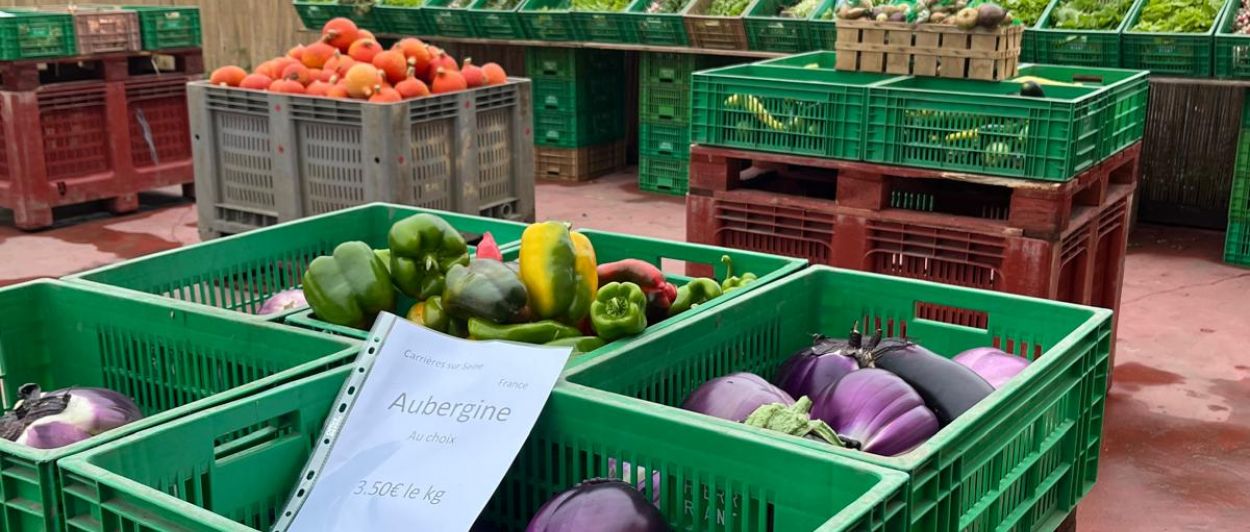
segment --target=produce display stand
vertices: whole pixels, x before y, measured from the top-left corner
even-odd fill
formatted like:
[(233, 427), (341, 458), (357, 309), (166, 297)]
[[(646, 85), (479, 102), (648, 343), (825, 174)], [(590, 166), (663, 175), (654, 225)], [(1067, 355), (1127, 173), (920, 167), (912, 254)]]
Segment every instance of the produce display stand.
[[(10, 532), (31, 532), (76, 529), (62, 513), (64, 499), (73, 489), (63, 484), (59, 465), (67, 457), (215, 406), (352, 361), (359, 342), (248, 320), (239, 315), (138, 294), (47, 280), (0, 288), (0, 310), (5, 325), (0, 333), (0, 364), (5, 370), (0, 379), (4, 411), (13, 409), (20, 386), (36, 382), (48, 391), (77, 386), (104, 387), (132, 398), (147, 417), (63, 448), (48, 450), (37, 449), (0, 439), (0, 458), (6, 474), (0, 492), (0, 529)], [(191, 442), (182, 442), (150, 456), (169, 456)], [(212, 454), (212, 440), (203, 442)]]
[[(634, 342), (667, 329), (682, 327), (685, 322), (711, 309), (736, 299), (749, 297), (755, 291), (771, 283), (776, 282), (804, 268), (807, 264), (806, 260), (719, 247), (655, 239), (645, 237), (589, 230), (582, 231), (594, 246), (597, 262), (603, 264), (629, 258), (642, 260), (661, 268), (669, 282), (681, 287), (696, 276), (713, 276), (717, 279), (724, 279), (727, 270), (720, 260), (725, 255), (731, 257), (735, 273), (751, 272), (759, 276), (757, 281), (648, 327), (641, 335), (620, 339), (570, 361), (569, 367), (574, 367), (594, 358), (625, 350)], [(285, 321), (289, 324), (329, 333), (360, 339), (366, 338), (369, 331), (320, 321), (310, 309), (290, 315)], [(509, 261), (518, 259), (519, 246), (508, 246), (503, 249), (504, 260)], [(404, 315), (413, 302), (405, 299), (397, 308), (399, 315)], [(669, 262), (682, 265), (680, 267), (666, 266)]]
[(395, 222), (419, 213), (432, 213), (444, 219), (473, 242), (488, 230), (499, 245), (506, 248), (519, 240), (526, 225), (507, 221), (384, 203), (374, 203), (276, 225), (241, 234), (183, 247), (67, 276), (66, 281), (107, 287), (136, 295), (143, 293), (237, 312), (240, 320), (278, 321), (301, 309), (264, 316), (255, 315), (266, 299), (278, 292), (299, 287), (308, 264), (316, 257), (330, 254), (338, 244), (349, 241), (363, 241), (376, 249), (388, 247), (388, 231)]
[[(704, 428), (728, 435), (749, 434), (771, 439), (778, 448), (849, 458), (908, 473), (905, 530), (1050, 530), (1063, 522), (1096, 481), (1106, 398), (1111, 321), (1111, 311), (936, 284), (814, 266), (755, 292), (752, 297), (730, 302), (670, 330), (635, 343), (628, 352), (598, 358), (565, 373), (568, 392), (670, 422)], [(882, 457), (735, 423), (677, 408), (697, 386), (710, 379), (745, 370), (769, 379), (792, 353), (810, 345), (814, 331), (841, 337), (857, 321), (865, 328), (881, 327), (886, 335), (905, 335), (947, 358), (972, 347), (993, 346), (1034, 360), (1022, 374), (969, 410), (916, 449), (897, 457)]]
[[(1122, 44), (1121, 34), (1128, 29), (1130, 19), (1136, 8), (1143, 0), (1135, 0), (1129, 4), (1129, 9), (1124, 12), (1124, 18), (1115, 29), (1103, 30), (1067, 30), (1055, 28), (1053, 16), (1065, 0), (1056, 0), (1048, 6), (1033, 32), (1034, 50), (1032, 58), (1036, 63), (1077, 66), (1106, 67), (1121, 67)], [(1110, 3), (1118, 0), (1103, 0), (1104, 3)]]
[[(1133, 31), (1147, 4), (1158, 0), (1139, 0), (1128, 17), (1121, 36), (1123, 49), (1121, 65), (1127, 68), (1148, 70), (1157, 75), (1167, 76), (1210, 77), (1213, 72), (1212, 53), (1216, 30), (1223, 17), (1224, 9), (1219, 10), (1206, 31), (1199, 33), (1153, 33)], [(1193, 0), (1205, 2), (1209, 0)]]
[[(597, 477), (621, 477), (633, 474), (613, 464), (636, 464), (638, 477), (658, 479), (645, 493), (655, 500), (672, 525), (684, 530), (898, 530), (904, 523), (900, 500), (904, 474), (805, 449), (782, 450), (760, 434), (729, 434), (725, 431), (657, 418), (636, 407), (615, 405), (596, 398), (585, 398), (558, 386), (517, 458), (478, 521), (485, 526), (519, 531), (547, 498), (586, 479)], [(67, 520), (85, 527), (100, 523), (155, 532), (192, 530), (269, 531), (312, 451), (307, 442), (317, 438), (346, 375), (346, 368), (292, 383), (164, 425), (64, 461)], [(242, 438), (227, 442), (228, 458), (215, 453), (214, 443), (245, 430), (283, 434), (282, 439)], [(784, 476), (775, 474), (780, 467), (792, 472)]]

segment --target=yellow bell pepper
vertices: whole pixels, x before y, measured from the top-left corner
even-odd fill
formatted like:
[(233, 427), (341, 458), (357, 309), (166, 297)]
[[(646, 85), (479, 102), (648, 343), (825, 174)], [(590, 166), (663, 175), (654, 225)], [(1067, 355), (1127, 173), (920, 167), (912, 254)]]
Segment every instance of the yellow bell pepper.
[(570, 230), (565, 223), (549, 221), (530, 225), (522, 234), (519, 256), (520, 277), (528, 292), (530, 310), (537, 320), (552, 319), (575, 325), (582, 321), (587, 315), (598, 288), (597, 265), (593, 247), (589, 239), (580, 233)]

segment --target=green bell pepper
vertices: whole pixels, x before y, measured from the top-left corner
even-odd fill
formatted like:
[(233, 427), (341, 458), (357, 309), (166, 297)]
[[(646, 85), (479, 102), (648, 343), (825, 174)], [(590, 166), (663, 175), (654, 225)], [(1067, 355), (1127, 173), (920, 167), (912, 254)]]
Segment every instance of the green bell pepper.
[(501, 262), (488, 259), (473, 259), (468, 266), (453, 265), (446, 277), (446, 285), (442, 298), (443, 305), (450, 315), (464, 319), (480, 318), (497, 323), (506, 323), (512, 321), (526, 305), (528, 299), (525, 287), (515, 273)]
[(342, 243), (335, 248), (331, 256), (321, 256), (314, 259), (310, 264), (302, 279), (303, 292), (318, 319), (335, 324), (365, 329), (381, 311), (393, 311), (395, 306), (395, 293), (385, 266), (368, 245), (362, 242), (355, 241)]
[(502, 325), (478, 318), (470, 318), (468, 322), (469, 338), (476, 340), (502, 340), (525, 343), (542, 344), (566, 338), (571, 338), (581, 336), (581, 331), (576, 328), (552, 320), (506, 325)]
[(722, 292), (725, 293), (744, 287), (756, 281), (758, 277), (753, 273), (748, 272), (739, 276), (733, 276), (733, 265), (731, 257), (727, 255), (723, 255), (721, 261), (726, 267), (726, 278), (722, 281), (721, 286)]
[(707, 278), (697, 278), (678, 288), (677, 296), (669, 310), (669, 316), (674, 316), (722, 295), (723, 291), (720, 284), (713, 279)]
[(638, 334), (644, 331), (647, 325), (646, 311), (647, 307), (647, 298), (639, 286), (631, 282), (611, 282), (599, 288), (595, 299), (592, 303), (590, 309), (591, 322), (597, 335), (607, 341)]
[(402, 292), (413, 298), (422, 301), (444, 292), (446, 274), (455, 264), (467, 265), (469, 261), (468, 249), (464, 238), (443, 219), (431, 214), (421, 213), (396, 222), (388, 232), (388, 241), (391, 258), (391, 270), (395, 283)]

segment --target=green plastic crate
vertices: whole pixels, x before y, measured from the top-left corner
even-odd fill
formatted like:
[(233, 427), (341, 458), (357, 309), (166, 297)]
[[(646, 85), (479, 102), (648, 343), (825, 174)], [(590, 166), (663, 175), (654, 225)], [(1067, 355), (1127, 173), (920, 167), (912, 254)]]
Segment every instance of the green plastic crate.
[(1230, 1), (1225, 6), (1214, 37), (1214, 76), (1221, 78), (1229, 78), (1242, 79), (1250, 78), (1250, 35), (1235, 34), (1234, 31), (1237, 14), (1240, 8), (1240, 1)]
[(686, 157), (640, 155), (638, 165), (639, 190), (671, 195), (684, 196), (688, 189), (689, 156), (687, 152)]
[[(471, 21), (471, 14), (468, 8), (471, 4), (470, 0), (430, 0), (418, 12), (425, 17), (427, 26), (438, 36), (463, 38), (476, 37), (475, 29)], [(461, 3), (464, 7), (450, 7), (457, 1)]]
[(1049, 181), (1066, 181), (1104, 158), (1104, 132), (1112, 126), (1105, 115), (1105, 88), (1045, 86), (1046, 98), (1020, 97), (1020, 83), (908, 77), (886, 82), (872, 88), (868, 104), (868, 126), (865, 161)]
[(1098, 99), (1101, 108), (1103, 127), (1100, 153), (1102, 157), (1107, 157), (1141, 140), (1145, 126), (1149, 85), (1149, 73), (1144, 71), (1073, 66), (1021, 65), (1018, 76), (1035, 76), (1063, 83), (1078, 83), (1084, 86), (1108, 88)]
[(751, 4), (744, 17), (749, 49), (755, 51), (794, 53), (809, 51), (812, 46), (812, 38), (809, 33), (811, 24), (807, 19), (786, 18), (778, 16), (781, 9), (793, 5), (802, 0), (759, 0)]
[(6, 11), (0, 11), (4, 16), (0, 17), (0, 60), (8, 61), (37, 58), (72, 56), (78, 55), (75, 28), (73, 17), (67, 14)]
[(577, 39), (577, 35), (574, 29), (569, 10), (570, 0), (526, 0), (518, 13), (529, 39), (537, 40), (558, 41), (572, 41)]
[(471, 21), (478, 37), (489, 39), (510, 40), (522, 40), (527, 38), (520, 18), (518, 14), (524, 1), (518, 0), (514, 8), (503, 10), (486, 8), (493, 0), (478, 0), (469, 7)]
[[(1213, 65), (1214, 32), (1224, 7), (1218, 8), (1216, 17), (1204, 33), (1146, 33), (1132, 31), (1147, 4), (1156, 0), (1140, 0), (1130, 15), (1122, 36), (1123, 48), (1122, 65), (1127, 68), (1148, 70), (1157, 75), (1169, 75), (1191, 77), (1208, 77), (1212, 75)], [(1227, 0), (1191, 0), (1195, 2), (1224, 2)]]
[[(639, 126), (639, 154), (643, 156), (670, 158), (677, 158), (689, 162), (690, 152), (690, 128), (686, 125), (676, 125), (668, 123), (655, 123), (641, 122)], [(681, 175), (685, 176), (684, 170)]]
[(526, 66), (527, 76), (534, 80), (547, 79), (556, 79), (582, 83), (592, 80), (608, 78), (623, 80), (624, 55), (619, 52), (562, 47), (528, 47), (526, 51)]
[(140, 23), (142, 46), (143, 50), (155, 50), (200, 47), (202, 39), (200, 11), (198, 7), (185, 7), (125, 6), (125, 9), (137, 12)]
[(689, 87), (694, 71), (730, 65), (745, 62), (746, 58), (714, 55), (702, 55), (666, 52), (641, 53), (639, 72), (640, 87), (648, 85), (657, 85), (685, 87)]
[(777, 58), (760, 61), (754, 64), (766, 66), (775, 66), (797, 68), (825, 70), (831, 70), (835, 69), (836, 63), (836, 51), (816, 51), (800, 54), (790, 55)]
[(1250, 267), (1250, 219), (1235, 220), (1230, 218), (1227, 230), (1224, 257), (1226, 263), (1239, 266)]
[[(521, 530), (545, 500), (583, 480), (596, 477), (656, 478), (643, 494), (656, 500), (675, 530), (884, 531), (899, 529), (903, 520), (901, 500), (905, 474), (807, 450), (779, 451), (769, 440), (750, 434), (728, 435), (697, 426), (650, 417), (646, 412), (579, 397), (558, 386), (479, 521), (493, 530)], [(197, 531), (269, 531), (288, 497), (346, 377), (346, 370), (338, 370), (267, 391), (260, 395), (209, 410), (65, 461), (66, 511), (82, 529), (97, 530), (102, 522), (118, 529), (152, 532)], [(233, 437), (250, 432), (282, 435), (279, 439)], [(228, 461), (217, 454), (226, 449), (231, 451)]]
[[(720, 261), (725, 254), (732, 258), (735, 274), (751, 272), (759, 275), (759, 281), (708, 302), (684, 313), (651, 326), (641, 335), (612, 342), (586, 356), (578, 357), (569, 363), (571, 368), (592, 358), (627, 349), (634, 341), (680, 325), (710, 309), (746, 296), (753, 292), (803, 269), (807, 264), (807, 260), (718, 247), (591, 230), (582, 230), (594, 246), (598, 263), (603, 264), (630, 258), (639, 259), (661, 267), (669, 281), (678, 286), (686, 284), (693, 277), (686, 274), (681, 265), (689, 266), (712, 267), (711, 272), (700, 272), (699, 275), (711, 275), (718, 279), (724, 279), (726, 269)], [(368, 331), (335, 325), (319, 320), (308, 310), (289, 316), (287, 323), (320, 331), (362, 339), (366, 337)], [(503, 250), (504, 260), (516, 260), (519, 246), (508, 246)], [(407, 308), (401, 305), (400, 312), (406, 314)]]
[(838, 0), (826, 0), (812, 15), (808, 27), (809, 49), (816, 50), (832, 51), (836, 49), (837, 35), (835, 12)]
[(690, 108), (690, 87), (682, 85), (647, 84), (640, 86), (639, 107), (639, 119), (643, 121), (681, 125), (689, 124), (691, 115)]
[(676, 11), (669, 13), (647, 13), (653, 0), (637, 0), (627, 9), (626, 18), (634, 25), (638, 43), (642, 45), (684, 47), (690, 45), (682, 13), (692, 0), (685, 1), (678, 6)]
[(691, 124), (693, 142), (697, 144), (855, 160), (863, 159), (868, 87), (891, 77), (878, 74), (764, 65), (741, 65), (696, 73), (693, 78)]
[(566, 112), (538, 110), (534, 114), (534, 142), (536, 146), (543, 147), (574, 148), (594, 145), (621, 139), (625, 133), (625, 119), (619, 106), (607, 108)]
[(104, 387), (132, 397), (147, 417), (72, 445), (52, 450), (35, 449), (0, 439), (0, 458), (5, 474), (0, 486), (0, 530), (19, 532), (62, 530), (61, 500), (63, 493), (58, 470), (62, 459), (122, 437), (279, 384), (352, 362), (359, 342), (242, 319), (238, 315), (138, 294), (124, 294), (44, 279), (0, 289), (0, 386), (4, 412), (13, 408), (20, 385), (34, 382), (47, 391), (76, 387)]
[[(1108, 310), (913, 280), (814, 266), (666, 332), (635, 343), (629, 351), (598, 358), (565, 374), (573, 392), (649, 412), (656, 418), (703, 426), (728, 434), (756, 434), (773, 438), (779, 446), (851, 458), (908, 473), (907, 506), (909, 530), (1054, 530), (1096, 481), (1105, 406), (1112, 324)], [(898, 457), (882, 457), (726, 421), (677, 408), (702, 382), (734, 372), (749, 371), (769, 379), (792, 353), (810, 345), (814, 332), (843, 338), (855, 322), (892, 334), (903, 334), (947, 358), (968, 348), (993, 345), (1034, 360), (1028, 369), (916, 449)]]
[[(316, 257), (329, 254), (342, 242), (360, 240), (375, 248), (387, 248), (387, 233), (394, 222), (418, 213), (433, 213), (443, 218), (459, 231), (479, 235), (489, 230), (501, 246), (518, 241), (526, 225), (518, 223), (391, 204), (375, 203), (301, 219), (155, 254), (68, 276), (66, 281), (101, 285), (132, 293), (146, 293), (252, 315), (258, 310), (266, 298), (282, 290), (299, 287), (307, 265)], [(285, 314), (254, 317), (258, 320), (279, 320)]]
[(429, 21), (419, 6), (407, 6), (389, 5), (386, 0), (379, 0), (378, 4), (373, 7), (377, 14), (377, 19), (387, 33), (406, 36), (430, 36), (437, 35), (436, 31), (429, 25)]
[[(1128, 28), (1129, 17), (1139, 0), (1129, 2), (1129, 8), (1124, 11), (1125, 17), (1115, 29), (1098, 31), (1088, 30), (1067, 30), (1054, 28), (1055, 20), (1053, 16), (1055, 12), (1067, 0), (1057, 0), (1048, 7), (1034, 31), (1034, 53), (1032, 59), (1038, 63), (1088, 66), (1113, 68), (1121, 66), (1122, 45), (1121, 33)], [(1114, 2), (1119, 0), (1103, 0), (1107, 2)]]
[(577, 40), (585, 42), (596, 42), (626, 44), (637, 44), (639, 40), (634, 21), (626, 15), (629, 6), (627, 5), (621, 11), (613, 12), (599, 12), (570, 10), (569, 16)]
[(592, 78), (573, 82), (549, 79), (537, 79), (532, 82), (532, 100), (535, 113), (552, 111), (566, 113), (596, 111), (612, 111), (620, 107), (624, 100), (623, 88), (619, 80), (611, 78)]
[(383, 28), (373, 9), (373, 2), (364, 2), (352, 4), (340, 4), (334, 1), (322, 2), (294, 0), (293, 3), (297, 13), (307, 29), (319, 32), (326, 22), (333, 18), (339, 17), (348, 18), (362, 28), (375, 29)]

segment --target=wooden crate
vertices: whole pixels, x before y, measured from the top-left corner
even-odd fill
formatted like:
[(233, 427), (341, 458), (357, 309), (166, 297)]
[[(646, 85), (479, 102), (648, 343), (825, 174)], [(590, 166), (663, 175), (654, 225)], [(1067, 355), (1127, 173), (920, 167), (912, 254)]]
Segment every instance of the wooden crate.
[(573, 148), (535, 148), (535, 178), (539, 180), (586, 181), (612, 172), (624, 166), (626, 157), (624, 139), (596, 145)]
[(1024, 29), (1020, 24), (992, 29), (977, 28), (969, 31), (951, 25), (933, 24), (914, 25), (906, 23), (882, 22), (858, 19), (854, 20), (839, 20), (837, 24), (837, 70), (987, 80), (1005, 80), (1016, 76)]

